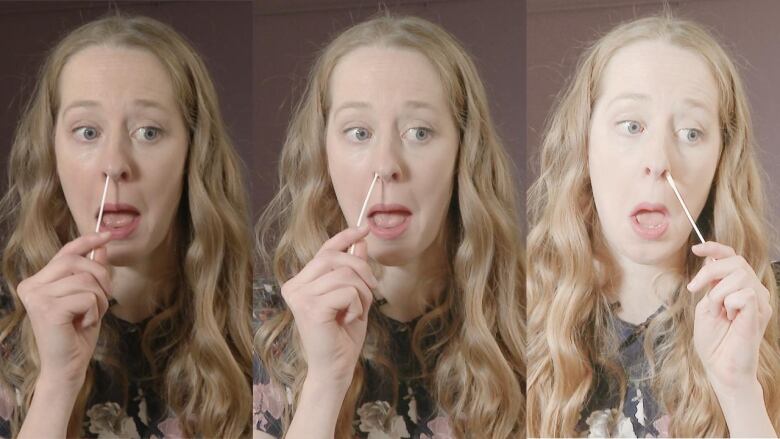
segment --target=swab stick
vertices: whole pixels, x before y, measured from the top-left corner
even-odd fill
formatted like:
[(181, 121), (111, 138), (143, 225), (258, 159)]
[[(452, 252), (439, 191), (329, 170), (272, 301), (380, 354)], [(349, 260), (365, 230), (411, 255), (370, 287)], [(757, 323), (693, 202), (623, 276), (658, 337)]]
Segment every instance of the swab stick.
[[(356, 228), (360, 228), (369, 200), (375, 186), (375, 184), (380, 174), (375, 173), (370, 186), (367, 194), (365, 198), (357, 221)], [(349, 254), (352, 255), (354, 254), (355, 244), (352, 244), (349, 249)]]
[(705, 243), (703, 236), (701, 233), (680, 194), (672, 177), (669, 171), (666, 172), (666, 178), (673, 190), (686, 215), (702, 244)]
[[(99, 232), (103, 214), (107, 191), (110, 177), (106, 174), (106, 178), (103, 191), (101, 200), (100, 205), (99, 213), (96, 226), (95, 233)], [(93, 249), (90, 254), (89, 259), (94, 261), (95, 250)]]

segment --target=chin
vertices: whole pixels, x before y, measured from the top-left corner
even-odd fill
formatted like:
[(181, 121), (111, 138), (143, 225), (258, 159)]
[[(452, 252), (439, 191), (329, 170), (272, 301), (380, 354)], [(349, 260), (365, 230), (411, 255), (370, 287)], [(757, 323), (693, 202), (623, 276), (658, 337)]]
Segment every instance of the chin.
[(114, 243), (110, 243), (108, 247), (107, 254), (109, 264), (115, 267), (129, 266), (133, 266), (138, 264), (140, 257), (139, 252), (127, 245), (115, 245)]
[(399, 250), (397, 251), (383, 251), (377, 252), (369, 251), (369, 257), (381, 265), (390, 267), (401, 266), (405, 265), (409, 262), (409, 258), (407, 253)]
[(369, 243), (369, 247), (368, 254), (371, 259), (384, 266), (393, 267), (402, 266), (407, 264), (419, 256), (419, 251), (401, 243), (385, 242), (380, 241)]
[(667, 265), (676, 258), (680, 248), (671, 242), (657, 241), (645, 241), (623, 246), (621, 253), (623, 257), (630, 260), (635, 263), (643, 265)]

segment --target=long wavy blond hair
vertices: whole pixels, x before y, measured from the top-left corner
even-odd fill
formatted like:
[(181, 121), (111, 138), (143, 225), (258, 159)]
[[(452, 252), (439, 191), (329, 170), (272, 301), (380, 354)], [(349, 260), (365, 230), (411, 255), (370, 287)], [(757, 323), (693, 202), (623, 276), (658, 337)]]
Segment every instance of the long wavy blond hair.
[[(13, 432), (18, 433), (30, 404), (40, 364), (30, 323), (15, 290), (19, 282), (42, 269), (65, 243), (79, 236), (66, 203), (56, 171), (53, 136), (59, 103), (58, 79), (64, 66), (73, 55), (86, 47), (97, 45), (137, 48), (153, 53), (167, 71), (190, 135), (183, 194), (176, 221), (176, 288), (160, 306), (162, 310), (148, 322), (142, 336), (143, 353), (154, 369), (154, 382), (165, 402), (177, 415), (186, 435), (198, 434), (207, 437), (236, 437), (249, 432), (251, 407), (250, 390), (251, 362), (251, 233), (241, 167), (221, 119), (216, 93), (204, 63), (191, 46), (170, 27), (149, 18), (116, 15), (88, 23), (70, 33), (50, 52), (41, 70), (37, 85), (18, 126), (9, 161), (9, 189), (2, 202), (3, 222), (7, 238), (2, 265), (5, 286), (13, 298), (14, 311), (0, 320), (0, 344), (6, 348), (0, 367), (0, 383), (20, 390), (24, 406), (13, 414)], [(113, 369), (120, 376), (126, 376), (111, 348), (118, 332), (109, 315), (103, 322), (94, 358), (69, 421), (67, 437), (80, 437), (86, 402), (93, 389), (95, 362)]]
[[(280, 190), (261, 217), (257, 229), (262, 268), (280, 284), (297, 274), (330, 236), (348, 227), (338, 204), (328, 171), (324, 140), (329, 108), (328, 83), (333, 69), (343, 56), (359, 47), (374, 46), (403, 48), (417, 51), (430, 59), (440, 76), (461, 136), (453, 192), (447, 222), (448, 285), (429, 311), (422, 316), (413, 331), (412, 346), (434, 400), (449, 417), (459, 437), (514, 437), (524, 434), (524, 285), (515, 190), (508, 157), (498, 138), (490, 118), (484, 87), (473, 63), (463, 48), (443, 29), (421, 18), (381, 16), (354, 26), (338, 36), (320, 54), (310, 74), (309, 81), (295, 111), (282, 152), (279, 173)], [(291, 388), (296, 402), (307, 370), (291, 312), (286, 308), (262, 325), (255, 337), (255, 348), (274, 383)], [(366, 341), (338, 419), (336, 438), (350, 437), (356, 405), (365, 386), (365, 368), (367, 363), (396, 377), (383, 345), (388, 336), (375, 306), (371, 311)], [(295, 406), (284, 413), (285, 425), (289, 425)]]
[[(593, 106), (605, 66), (618, 49), (642, 40), (659, 40), (694, 51), (705, 59), (718, 83), (719, 119), (722, 132), (722, 151), (707, 203), (698, 221), (706, 239), (728, 244), (750, 264), (770, 293), (773, 316), (760, 346), (758, 378), (763, 388), (765, 402), (776, 432), (780, 430), (780, 356), (777, 289), (768, 254), (768, 229), (763, 218), (765, 205), (745, 91), (734, 63), (709, 33), (696, 24), (666, 15), (641, 19), (618, 26), (586, 50), (567, 89), (563, 92), (548, 122), (541, 149), (541, 173), (528, 194), (530, 230), (528, 238), (528, 292), (529, 308), (528, 431), (531, 436), (575, 436), (578, 420), (594, 388), (598, 370), (618, 381), (621, 395), (626, 391), (626, 375), (616, 362), (615, 337), (610, 329), (611, 305), (617, 298), (608, 296), (620, 274), (606, 246), (590, 185), (587, 155), (588, 133)], [(695, 305), (705, 293), (693, 295), (680, 286), (671, 296), (664, 310), (652, 322), (646, 332), (644, 348), (649, 356), (654, 397), (671, 419), (669, 435), (682, 437), (729, 436), (725, 419), (692, 343)], [(683, 286), (700, 268), (703, 260), (688, 252), (678, 275)]]

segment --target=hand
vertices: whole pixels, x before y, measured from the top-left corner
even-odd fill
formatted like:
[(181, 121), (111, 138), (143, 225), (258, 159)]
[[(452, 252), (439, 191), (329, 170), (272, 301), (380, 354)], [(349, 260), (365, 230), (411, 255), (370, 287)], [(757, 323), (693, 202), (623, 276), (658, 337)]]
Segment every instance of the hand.
[[(311, 379), (337, 386), (338, 391), (344, 391), (348, 388), (366, 336), (368, 314), (373, 298), (371, 288), (375, 288), (378, 283), (367, 262), (366, 242), (362, 240), (368, 233), (368, 226), (358, 230), (350, 229), (344, 230), (325, 242), (312, 260), (295, 276), (282, 285), (282, 294), (292, 313), (301, 338), (308, 367), (307, 381)], [(355, 254), (351, 255), (344, 252), (355, 242)]]
[(692, 252), (698, 256), (710, 258), (687, 286), (690, 291), (699, 292), (711, 286), (710, 290), (696, 305), (693, 340), (696, 351), (703, 364), (710, 382), (717, 393), (728, 393), (753, 386), (757, 381), (759, 347), (772, 313), (769, 303), (769, 292), (743, 257), (737, 255), (731, 247), (714, 242), (692, 246)]
[[(78, 238), (65, 245), (42, 270), (19, 283), (17, 292), (30, 320), (41, 363), (39, 382), (56, 383), (63, 389), (79, 390), (83, 384), (87, 368), (94, 352), (100, 329), (101, 320), (108, 308), (108, 299), (111, 289), (111, 280), (104, 246), (111, 240), (111, 234), (106, 232), (99, 235), (89, 235)], [(92, 250), (96, 249), (94, 262), (85, 256)]]

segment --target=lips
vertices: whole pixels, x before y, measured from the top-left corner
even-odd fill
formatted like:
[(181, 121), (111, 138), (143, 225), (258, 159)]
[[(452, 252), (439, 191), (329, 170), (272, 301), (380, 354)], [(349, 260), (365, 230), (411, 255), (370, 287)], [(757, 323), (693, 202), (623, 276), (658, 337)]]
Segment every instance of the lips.
[(410, 222), (412, 214), (410, 210), (406, 206), (399, 204), (376, 204), (369, 209), (367, 217), (372, 234), (381, 239), (390, 240), (398, 238), (405, 232)]
[[(135, 230), (140, 220), (140, 212), (134, 206), (127, 204), (122, 204), (106, 203), (104, 206), (102, 220), (100, 226), (100, 232), (110, 231), (113, 239), (124, 239), (131, 235)], [(98, 215), (96, 212), (95, 219), (97, 220)]]
[(629, 216), (634, 230), (638, 235), (644, 239), (653, 240), (660, 238), (668, 228), (669, 222), (669, 212), (665, 205), (657, 203), (643, 203), (636, 205)]

